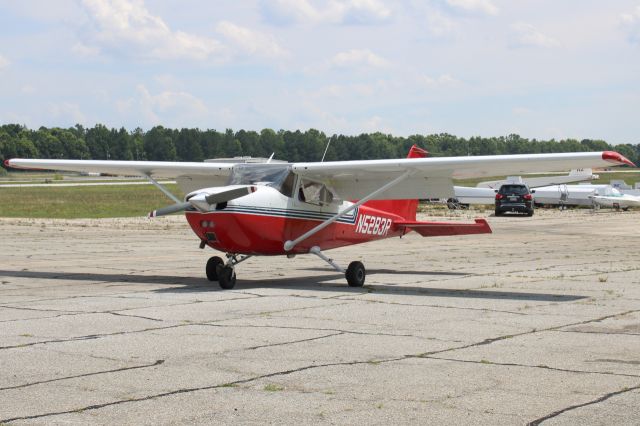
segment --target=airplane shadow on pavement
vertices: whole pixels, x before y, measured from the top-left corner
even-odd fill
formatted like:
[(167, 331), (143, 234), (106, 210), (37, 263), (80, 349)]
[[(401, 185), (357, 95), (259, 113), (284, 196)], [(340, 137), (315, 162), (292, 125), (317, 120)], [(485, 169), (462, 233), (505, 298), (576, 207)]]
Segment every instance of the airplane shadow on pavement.
[[(360, 288), (349, 287), (344, 280), (344, 275), (337, 273), (330, 274), (264, 279), (239, 278), (235, 288), (227, 291), (238, 291), (265, 288), (272, 288), (353, 293), (370, 293), (408, 295), (418, 295), (434, 297), (533, 301), (558, 302), (569, 302), (588, 298), (588, 296), (576, 295), (521, 292), (513, 291), (469, 289), (428, 288), (428, 283), (424, 286), (393, 284), (370, 284)], [(172, 286), (152, 290), (153, 292), (176, 293), (222, 291), (216, 284), (199, 277), (184, 277), (170, 276), (64, 272), (28, 271), (16, 271), (0, 270), (0, 278), (24, 278), (48, 280), (86, 281), (88, 286), (93, 283), (134, 284), (151, 284)], [(407, 271), (392, 271), (382, 269), (368, 271), (368, 276), (377, 274), (416, 275), (455, 275), (466, 276), (474, 274), (451, 272)]]

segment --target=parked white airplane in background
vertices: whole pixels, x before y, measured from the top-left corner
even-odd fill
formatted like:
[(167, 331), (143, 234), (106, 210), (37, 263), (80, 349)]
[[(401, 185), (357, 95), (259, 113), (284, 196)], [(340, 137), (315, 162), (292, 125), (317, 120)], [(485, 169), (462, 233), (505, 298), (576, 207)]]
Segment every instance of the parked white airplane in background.
[(618, 209), (626, 210), (630, 207), (640, 207), (640, 197), (628, 194), (624, 194), (614, 188), (613, 188), (604, 195), (593, 195), (590, 197), (594, 204), (600, 207), (608, 207)]
[(499, 180), (481, 182), (475, 187), (454, 186), (454, 197), (447, 199), (447, 204), (451, 209), (462, 208), (467, 208), (470, 204), (484, 205), (493, 204), (495, 197), (495, 189), (499, 189), (503, 184), (510, 183), (524, 183), (531, 189), (535, 188), (546, 187), (552, 185), (565, 184), (571, 182), (577, 182), (595, 179), (599, 177), (593, 174), (591, 168), (574, 169), (567, 175), (560, 175), (539, 177), (517, 176), (510, 176), (505, 179)]

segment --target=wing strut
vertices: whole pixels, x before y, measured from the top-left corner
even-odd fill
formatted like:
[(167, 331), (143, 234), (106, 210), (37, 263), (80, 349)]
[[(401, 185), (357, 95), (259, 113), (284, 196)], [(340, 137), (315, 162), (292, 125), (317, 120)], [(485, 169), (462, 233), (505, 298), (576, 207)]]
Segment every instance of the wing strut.
[(337, 220), (342, 216), (350, 212), (379, 194), (403, 181), (413, 174), (413, 170), (407, 170), (406, 172), (394, 179), (347, 208), (313, 228), (294, 240), (293, 241), (289, 240), (284, 243), (284, 250), (289, 251), (299, 243), (313, 235)]
[(145, 176), (148, 180), (168, 197), (172, 200), (177, 204), (179, 204), (183, 202), (171, 193), (171, 192), (158, 182), (149, 175), (145, 173)]

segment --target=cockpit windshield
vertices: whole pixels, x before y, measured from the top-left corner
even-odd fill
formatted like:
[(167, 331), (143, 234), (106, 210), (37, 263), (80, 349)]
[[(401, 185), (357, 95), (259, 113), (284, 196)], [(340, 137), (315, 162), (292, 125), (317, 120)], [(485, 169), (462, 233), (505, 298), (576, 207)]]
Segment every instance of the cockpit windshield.
[(271, 187), (277, 190), (287, 197), (291, 197), (293, 193), (294, 175), (289, 164), (236, 164), (233, 168), (228, 180), (227, 185), (238, 185), (261, 184)]

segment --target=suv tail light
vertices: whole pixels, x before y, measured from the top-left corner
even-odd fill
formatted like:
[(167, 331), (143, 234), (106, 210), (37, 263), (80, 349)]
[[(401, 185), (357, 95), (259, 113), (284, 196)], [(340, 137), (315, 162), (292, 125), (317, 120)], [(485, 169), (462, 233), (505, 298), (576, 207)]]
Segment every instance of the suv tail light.
[(495, 199), (498, 200), (505, 198), (503, 197), (505, 196), (499, 193), (495, 195)]
[(522, 197), (526, 200), (532, 200), (532, 196), (531, 194), (527, 194)]

